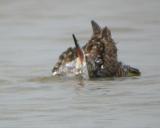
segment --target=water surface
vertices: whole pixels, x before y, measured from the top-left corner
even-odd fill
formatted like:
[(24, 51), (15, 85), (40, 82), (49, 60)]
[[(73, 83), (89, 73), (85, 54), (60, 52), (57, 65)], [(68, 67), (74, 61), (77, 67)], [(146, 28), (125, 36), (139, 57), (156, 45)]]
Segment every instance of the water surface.
[[(0, 127), (3, 128), (57, 128), (143, 128), (159, 128), (160, 124), (160, 73), (160, 43), (160, 4), (159, 0), (118, 0), (100, 0), (83, 0), (79, 1), (75, 0), (66, 1), (52, 0), (0, 0)], [(81, 80), (74, 78), (55, 78), (51, 77), (51, 70), (57, 59), (59, 54), (68, 47), (73, 45), (71, 33), (75, 33), (82, 46), (90, 37), (92, 32), (90, 22), (93, 19), (103, 26), (107, 25), (112, 31), (113, 38), (117, 43), (119, 59), (123, 62), (131, 65), (140, 69), (142, 73), (141, 77), (109, 79), (85, 80)]]

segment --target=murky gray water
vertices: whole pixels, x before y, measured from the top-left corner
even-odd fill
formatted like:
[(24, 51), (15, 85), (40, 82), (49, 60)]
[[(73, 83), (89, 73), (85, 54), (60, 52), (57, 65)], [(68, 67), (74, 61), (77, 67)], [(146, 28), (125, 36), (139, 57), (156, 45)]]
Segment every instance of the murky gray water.
[[(112, 0), (79, 0), (62, 1), (56, 0), (0, 0), (0, 128), (65, 128), (159, 128), (160, 124), (160, 34), (160, 0), (118, 0), (120, 1)], [(115, 41), (118, 42), (117, 46), (119, 50), (119, 60), (136, 67), (141, 70), (143, 76), (136, 78), (121, 78), (113, 80), (99, 79), (94, 81), (62, 78), (64, 79), (51, 77), (51, 70), (53, 65), (57, 59), (59, 54), (68, 47), (73, 45), (71, 34), (75, 33), (79, 39), (81, 45), (91, 37), (91, 31), (90, 20), (93, 19), (103, 26), (107, 25), (112, 31)]]

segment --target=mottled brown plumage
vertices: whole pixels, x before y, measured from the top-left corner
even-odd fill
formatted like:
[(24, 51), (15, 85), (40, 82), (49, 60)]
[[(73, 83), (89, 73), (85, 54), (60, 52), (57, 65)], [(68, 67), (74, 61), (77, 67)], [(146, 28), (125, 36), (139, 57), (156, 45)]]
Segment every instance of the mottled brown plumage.
[[(91, 77), (119, 77), (136, 75), (140, 75), (140, 71), (139, 70), (129, 66), (125, 65), (118, 61), (117, 53), (117, 49), (116, 44), (113, 39), (111, 33), (110, 29), (107, 27), (101, 28), (95, 21), (91, 21), (92, 29), (93, 29), (93, 33), (89, 41), (83, 46), (83, 50), (86, 56), (86, 61), (90, 66), (91, 64), (92, 68), (88, 68), (89, 72), (92, 74)], [(76, 59), (77, 58), (76, 53), (76, 49), (74, 48), (68, 48), (66, 51), (61, 54), (58, 61), (54, 67), (52, 71), (53, 72), (54, 72), (67, 63), (72, 61)]]

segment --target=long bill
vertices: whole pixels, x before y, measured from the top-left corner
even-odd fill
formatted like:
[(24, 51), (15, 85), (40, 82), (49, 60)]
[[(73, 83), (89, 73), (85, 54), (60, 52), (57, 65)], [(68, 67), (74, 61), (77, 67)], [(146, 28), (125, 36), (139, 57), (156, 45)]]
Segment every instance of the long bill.
[(76, 51), (77, 57), (79, 60), (81, 65), (83, 65), (84, 59), (84, 55), (82, 50), (79, 45), (77, 40), (74, 34), (72, 35), (73, 37), (76, 48)]

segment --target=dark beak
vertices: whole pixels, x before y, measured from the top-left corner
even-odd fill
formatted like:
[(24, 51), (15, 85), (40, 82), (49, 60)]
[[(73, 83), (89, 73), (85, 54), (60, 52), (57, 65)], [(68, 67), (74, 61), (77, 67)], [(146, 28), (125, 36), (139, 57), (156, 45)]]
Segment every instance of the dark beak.
[(76, 48), (76, 52), (77, 56), (79, 59), (81, 64), (83, 64), (84, 59), (84, 55), (81, 48), (80, 47), (76, 38), (74, 34), (72, 35), (73, 37)]

